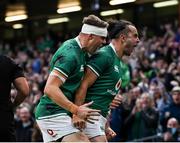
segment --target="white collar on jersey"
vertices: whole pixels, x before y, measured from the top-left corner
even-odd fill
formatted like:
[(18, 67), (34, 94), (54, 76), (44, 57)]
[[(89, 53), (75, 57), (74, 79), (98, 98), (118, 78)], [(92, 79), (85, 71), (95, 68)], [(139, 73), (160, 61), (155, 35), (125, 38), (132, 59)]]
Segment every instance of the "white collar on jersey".
[(77, 37), (79, 36), (75, 37), (75, 39), (81, 49), (82, 49), (82, 48), (79, 38)]
[(112, 43), (108, 44), (110, 45), (117, 56), (118, 56), (118, 55), (113, 44)]

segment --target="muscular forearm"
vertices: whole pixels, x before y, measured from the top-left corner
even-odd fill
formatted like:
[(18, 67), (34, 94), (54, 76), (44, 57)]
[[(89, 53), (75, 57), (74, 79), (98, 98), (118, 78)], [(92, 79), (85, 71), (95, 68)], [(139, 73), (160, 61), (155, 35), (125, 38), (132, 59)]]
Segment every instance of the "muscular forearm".
[(19, 105), (23, 102), (27, 95), (21, 94), (23, 93), (18, 92), (18, 93), (14, 101), (14, 105), (15, 107)]
[(15, 107), (22, 103), (24, 100), (29, 94), (29, 87), (27, 82), (25, 78), (23, 77), (18, 77), (20, 78), (16, 78), (13, 83), (17, 91), (17, 95), (14, 101), (14, 105)]
[(77, 106), (74, 104), (69, 100), (68, 99), (59, 88), (59, 87), (49, 85), (49, 86), (45, 88), (44, 93), (52, 100), (58, 105), (63, 108), (71, 112), (71, 113), (76, 114), (78, 106)]
[(88, 88), (91, 87), (98, 77), (90, 68), (86, 68), (85, 74), (82, 81), (81, 80), (81, 84), (79, 88), (76, 93), (75, 98), (75, 104), (78, 105), (82, 105), (84, 103)]
[(75, 104), (79, 106), (83, 104), (84, 103), (87, 91), (87, 86), (85, 85), (81, 85), (77, 92), (76, 91), (75, 100)]

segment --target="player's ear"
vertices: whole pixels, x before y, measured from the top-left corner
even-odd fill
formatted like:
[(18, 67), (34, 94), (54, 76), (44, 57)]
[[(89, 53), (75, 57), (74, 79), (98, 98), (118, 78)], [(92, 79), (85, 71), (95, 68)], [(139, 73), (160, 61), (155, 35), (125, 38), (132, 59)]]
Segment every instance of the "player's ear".
[(93, 34), (89, 34), (89, 35), (88, 39), (91, 40), (93, 39)]
[(126, 39), (126, 36), (124, 34), (120, 34), (119, 37), (120, 38), (122, 43), (124, 43)]

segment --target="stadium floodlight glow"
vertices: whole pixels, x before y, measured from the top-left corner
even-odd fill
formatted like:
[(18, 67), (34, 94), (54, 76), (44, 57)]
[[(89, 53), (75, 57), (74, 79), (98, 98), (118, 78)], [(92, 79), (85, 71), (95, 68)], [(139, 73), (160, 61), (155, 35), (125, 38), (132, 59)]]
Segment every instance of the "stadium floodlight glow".
[(60, 14), (73, 12), (78, 11), (80, 11), (82, 8), (80, 4), (80, 0), (59, 0), (58, 4), (57, 8), (58, 6), (57, 13), (59, 13)]
[(123, 9), (115, 9), (117, 10), (112, 10), (104, 11), (100, 12), (100, 15), (103, 16), (107, 16), (111, 15), (120, 14), (124, 12)]
[(158, 8), (170, 6), (177, 5), (178, 4), (178, 0), (170, 0), (168, 1), (158, 2), (153, 4), (153, 7)]
[(17, 10), (15, 11), (8, 11), (6, 14), (6, 16), (11, 16), (18, 15), (22, 15), (26, 13), (24, 10)]
[(80, 1), (78, 0), (59, 0), (58, 7), (59, 8), (69, 7), (74, 6), (80, 5)]
[(111, 5), (116, 5), (128, 3), (135, 2), (137, 0), (112, 0), (108, 3)]
[(61, 14), (65, 13), (76, 12), (74, 11), (79, 11), (83, 8), (80, 6), (73, 6), (69, 7), (59, 8), (57, 11), (57, 13)]
[(14, 24), (13, 27), (13, 29), (19, 29), (23, 28), (23, 25), (21, 24)]
[(69, 20), (69, 18), (67, 17), (63, 17), (61, 18), (56, 18), (48, 19), (47, 22), (49, 24), (55, 24), (59, 23), (68, 22)]
[(28, 17), (25, 4), (23, 3), (15, 3), (17, 4), (12, 4), (11, 6), (11, 4), (7, 6), (5, 16), (5, 21), (8, 22), (16, 21), (21, 20), (27, 19)]
[(19, 15), (9, 16), (5, 17), (5, 21), (8, 22), (16, 21), (21, 20), (27, 19), (29, 17), (25, 14), (21, 15)]

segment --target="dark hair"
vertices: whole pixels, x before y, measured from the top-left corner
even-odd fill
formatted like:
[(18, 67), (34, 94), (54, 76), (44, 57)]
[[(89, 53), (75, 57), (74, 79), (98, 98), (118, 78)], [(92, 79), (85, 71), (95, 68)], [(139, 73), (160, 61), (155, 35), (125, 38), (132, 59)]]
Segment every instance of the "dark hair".
[(102, 27), (103, 28), (108, 27), (108, 23), (102, 20), (98, 17), (94, 15), (89, 15), (88, 17), (84, 17), (83, 22), (81, 23), (86, 24), (93, 25), (98, 27)]
[(133, 25), (134, 26), (131, 22), (124, 20), (118, 20), (120, 21), (116, 20), (112, 20), (108, 21), (109, 26), (108, 27), (108, 34), (110, 35), (108, 35), (110, 39), (115, 39), (119, 37), (119, 35), (123, 33), (126, 34), (129, 32), (129, 28), (128, 27), (129, 25)]

